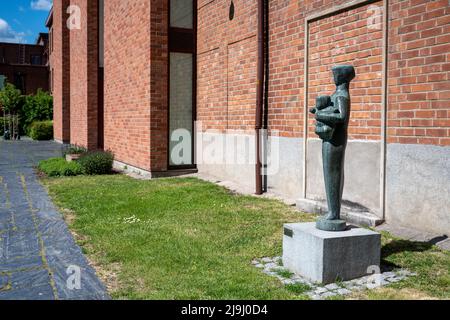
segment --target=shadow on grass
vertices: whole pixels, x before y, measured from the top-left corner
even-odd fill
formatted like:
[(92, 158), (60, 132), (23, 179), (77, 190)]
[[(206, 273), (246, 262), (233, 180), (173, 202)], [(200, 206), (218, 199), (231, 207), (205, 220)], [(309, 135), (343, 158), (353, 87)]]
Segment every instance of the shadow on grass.
[(381, 258), (382, 272), (391, 271), (395, 269), (401, 268), (401, 267), (387, 260), (386, 259), (392, 255), (400, 253), (409, 252), (424, 252), (429, 250), (433, 247), (435, 243), (434, 243), (433, 239), (427, 242), (411, 241), (398, 239), (400, 240), (393, 240), (382, 247), (381, 252)]

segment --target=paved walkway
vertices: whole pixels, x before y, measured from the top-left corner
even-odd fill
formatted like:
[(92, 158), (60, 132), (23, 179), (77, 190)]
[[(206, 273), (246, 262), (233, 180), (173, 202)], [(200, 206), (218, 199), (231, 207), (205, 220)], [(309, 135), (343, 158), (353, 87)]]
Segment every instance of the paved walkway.
[(61, 155), (61, 145), (51, 142), (36, 142), (30, 141), (8, 142), (0, 140), (0, 299), (27, 300), (38, 300), (73, 299), (77, 300), (94, 299), (109, 299), (104, 286), (100, 281), (75, 242), (62, 217), (50, 200), (44, 188), (40, 185), (32, 167), (40, 160)]
[(385, 223), (375, 228), (376, 230), (381, 231), (386, 231), (395, 236), (407, 240), (415, 242), (422, 242), (431, 244), (435, 245), (439, 247), (443, 250), (450, 251), (450, 240), (447, 235), (440, 235), (414, 229)]

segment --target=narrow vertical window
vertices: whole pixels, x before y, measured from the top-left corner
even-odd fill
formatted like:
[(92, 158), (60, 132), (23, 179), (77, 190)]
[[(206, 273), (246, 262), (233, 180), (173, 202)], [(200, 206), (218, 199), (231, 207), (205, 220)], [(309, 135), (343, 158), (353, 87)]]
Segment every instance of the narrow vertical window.
[(194, 24), (193, 0), (172, 0), (170, 8), (170, 27), (189, 29), (193, 29), (194, 27), (193, 22)]
[(169, 14), (170, 14), (169, 39), (169, 150), (169, 167), (190, 167), (194, 166), (194, 128), (196, 96), (195, 82), (196, 78), (196, 1), (190, 0), (171, 0)]
[(97, 144), (99, 149), (104, 149), (104, 26), (104, 6), (105, 0), (98, 0), (98, 94), (97, 99), (98, 97), (97, 106), (98, 104), (97, 125)]
[(99, 0), (99, 13), (98, 17), (99, 29), (98, 41), (99, 40), (98, 46), (99, 54), (99, 67), (102, 68), (104, 67), (104, 0)]

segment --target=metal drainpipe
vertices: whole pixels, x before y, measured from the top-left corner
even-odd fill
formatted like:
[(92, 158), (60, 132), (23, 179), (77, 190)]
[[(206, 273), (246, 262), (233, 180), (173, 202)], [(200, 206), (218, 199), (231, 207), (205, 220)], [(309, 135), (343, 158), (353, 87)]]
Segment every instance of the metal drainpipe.
[(256, 153), (255, 176), (256, 180), (255, 185), (256, 187), (255, 194), (259, 195), (263, 194), (262, 179), (261, 146), (261, 137), (260, 132), (262, 128), (263, 105), (264, 85), (264, 30), (265, 23), (264, 22), (264, 0), (258, 0), (258, 50), (257, 73), (257, 92), (255, 128), (256, 148)]

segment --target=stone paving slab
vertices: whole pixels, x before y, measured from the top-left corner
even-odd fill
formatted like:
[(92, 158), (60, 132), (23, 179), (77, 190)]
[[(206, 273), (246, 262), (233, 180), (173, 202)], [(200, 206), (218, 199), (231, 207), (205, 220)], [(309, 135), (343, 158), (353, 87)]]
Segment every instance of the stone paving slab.
[(386, 231), (394, 236), (411, 241), (422, 242), (432, 244), (437, 246), (443, 250), (450, 251), (450, 240), (448, 237), (449, 235), (436, 234), (418, 230), (412, 228), (394, 225), (386, 223), (375, 228), (378, 231)]
[(441, 249), (448, 251), (450, 251), (450, 239), (448, 239), (443, 241), (442, 241), (437, 244)]
[(62, 155), (62, 146), (53, 142), (37, 142), (26, 140), (15, 142), (8, 142), (0, 140), (0, 300), (76, 300), (109, 299), (106, 289), (74, 240), (63, 218), (48, 196), (46, 191), (39, 182), (34, 171), (34, 166), (41, 160)]
[(357, 279), (324, 285), (315, 283), (303, 277), (290, 272), (282, 266), (282, 257), (262, 257), (264, 258), (252, 260), (252, 265), (261, 270), (267, 275), (275, 277), (285, 285), (294, 285), (298, 284), (307, 288), (305, 294), (313, 300), (322, 300), (337, 296), (345, 296), (357, 291), (369, 289), (373, 289), (389, 285), (393, 283), (401, 281), (408, 277), (416, 276), (416, 274), (403, 269), (382, 272), (378, 273), (374, 273)]

